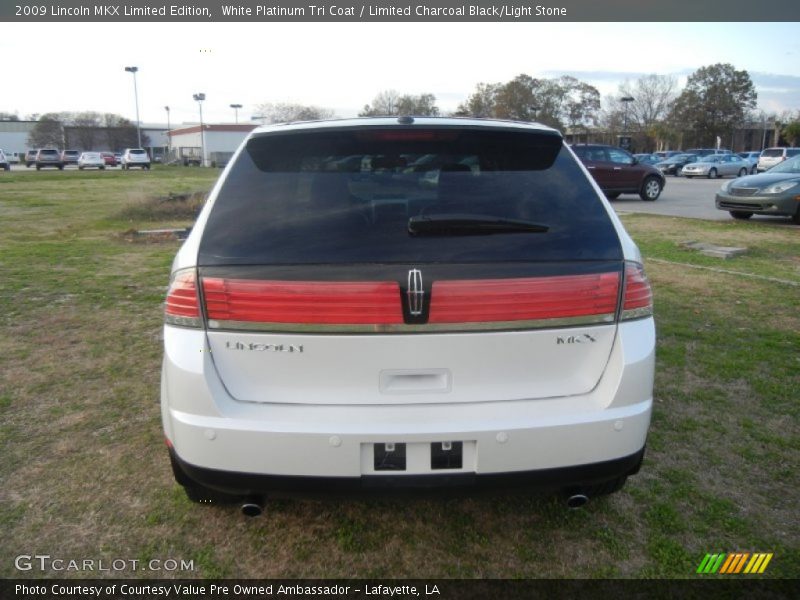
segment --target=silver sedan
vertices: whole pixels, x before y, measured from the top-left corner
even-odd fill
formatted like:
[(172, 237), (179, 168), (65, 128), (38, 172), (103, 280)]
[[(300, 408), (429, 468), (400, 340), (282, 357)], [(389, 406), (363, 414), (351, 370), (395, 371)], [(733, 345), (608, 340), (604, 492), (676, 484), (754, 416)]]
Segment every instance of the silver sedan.
[(698, 162), (690, 163), (684, 166), (681, 171), (682, 175), (689, 178), (698, 176), (713, 178), (728, 176), (741, 177), (748, 174), (750, 168), (748, 162), (744, 160), (739, 156), (734, 154), (720, 154), (718, 155), (710, 155), (702, 157)]

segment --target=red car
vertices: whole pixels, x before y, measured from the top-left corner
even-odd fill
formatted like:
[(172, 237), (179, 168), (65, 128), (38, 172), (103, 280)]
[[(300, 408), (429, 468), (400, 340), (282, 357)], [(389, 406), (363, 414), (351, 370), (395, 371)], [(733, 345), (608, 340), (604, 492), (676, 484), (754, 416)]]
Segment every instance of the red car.
[(101, 152), (101, 156), (102, 156), (106, 166), (117, 166), (117, 160), (114, 154), (110, 152)]

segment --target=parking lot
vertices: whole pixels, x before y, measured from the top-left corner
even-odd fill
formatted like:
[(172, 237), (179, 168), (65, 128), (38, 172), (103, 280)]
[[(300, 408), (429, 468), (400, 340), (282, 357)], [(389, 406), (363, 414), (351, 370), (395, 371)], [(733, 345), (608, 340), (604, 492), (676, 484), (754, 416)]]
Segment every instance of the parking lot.
[[(726, 211), (716, 209), (714, 201), (715, 194), (722, 184), (731, 179), (708, 179), (667, 176), (667, 184), (656, 202), (644, 202), (636, 195), (623, 195), (611, 202), (618, 213), (640, 213), (721, 221), (733, 220)], [(755, 216), (748, 222), (767, 224), (778, 226), (794, 226), (790, 218)]]

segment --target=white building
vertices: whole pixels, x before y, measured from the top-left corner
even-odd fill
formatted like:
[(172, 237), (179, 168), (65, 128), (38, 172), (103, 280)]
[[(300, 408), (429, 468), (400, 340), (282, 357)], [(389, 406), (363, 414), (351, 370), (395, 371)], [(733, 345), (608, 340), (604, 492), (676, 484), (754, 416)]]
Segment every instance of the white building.
[(186, 164), (201, 164), (201, 147), (203, 150), (202, 163), (207, 166), (223, 166), (249, 133), (259, 125), (252, 124), (203, 124), (202, 135), (200, 124), (192, 126), (174, 129), (169, 132), (169, 154), (168, 161)]

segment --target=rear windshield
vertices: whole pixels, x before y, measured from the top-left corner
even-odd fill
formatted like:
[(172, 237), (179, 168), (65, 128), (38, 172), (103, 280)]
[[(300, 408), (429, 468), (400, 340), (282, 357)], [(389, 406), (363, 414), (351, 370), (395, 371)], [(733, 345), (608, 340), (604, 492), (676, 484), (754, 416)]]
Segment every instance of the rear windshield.
[(773, 149), (766, 149), (761, 153), (761, 157), (782, 157), (784, 151), (780, 148), (775, 148)]
[(45, 155), (57, 155), (59, 154), (57, 150), (42, 150), (41, 149), (40, 154)]
[[(251, 264), (426, 263), (621, 259), (621, 247), (611, 220), (589, 181), (558, 137), (545, 134), (460, 129), (415, 131), (404, 136), (401, 130), (371, 130), (365, 130), (267, 135), (251, 139), (231, 168), (210, 213), (200, 245), (200, 265)], [(410, 232), (410, 222), (421, 219), (440, 220), (453, 218), (542, 225), (512, 231), (464, 230)]]

